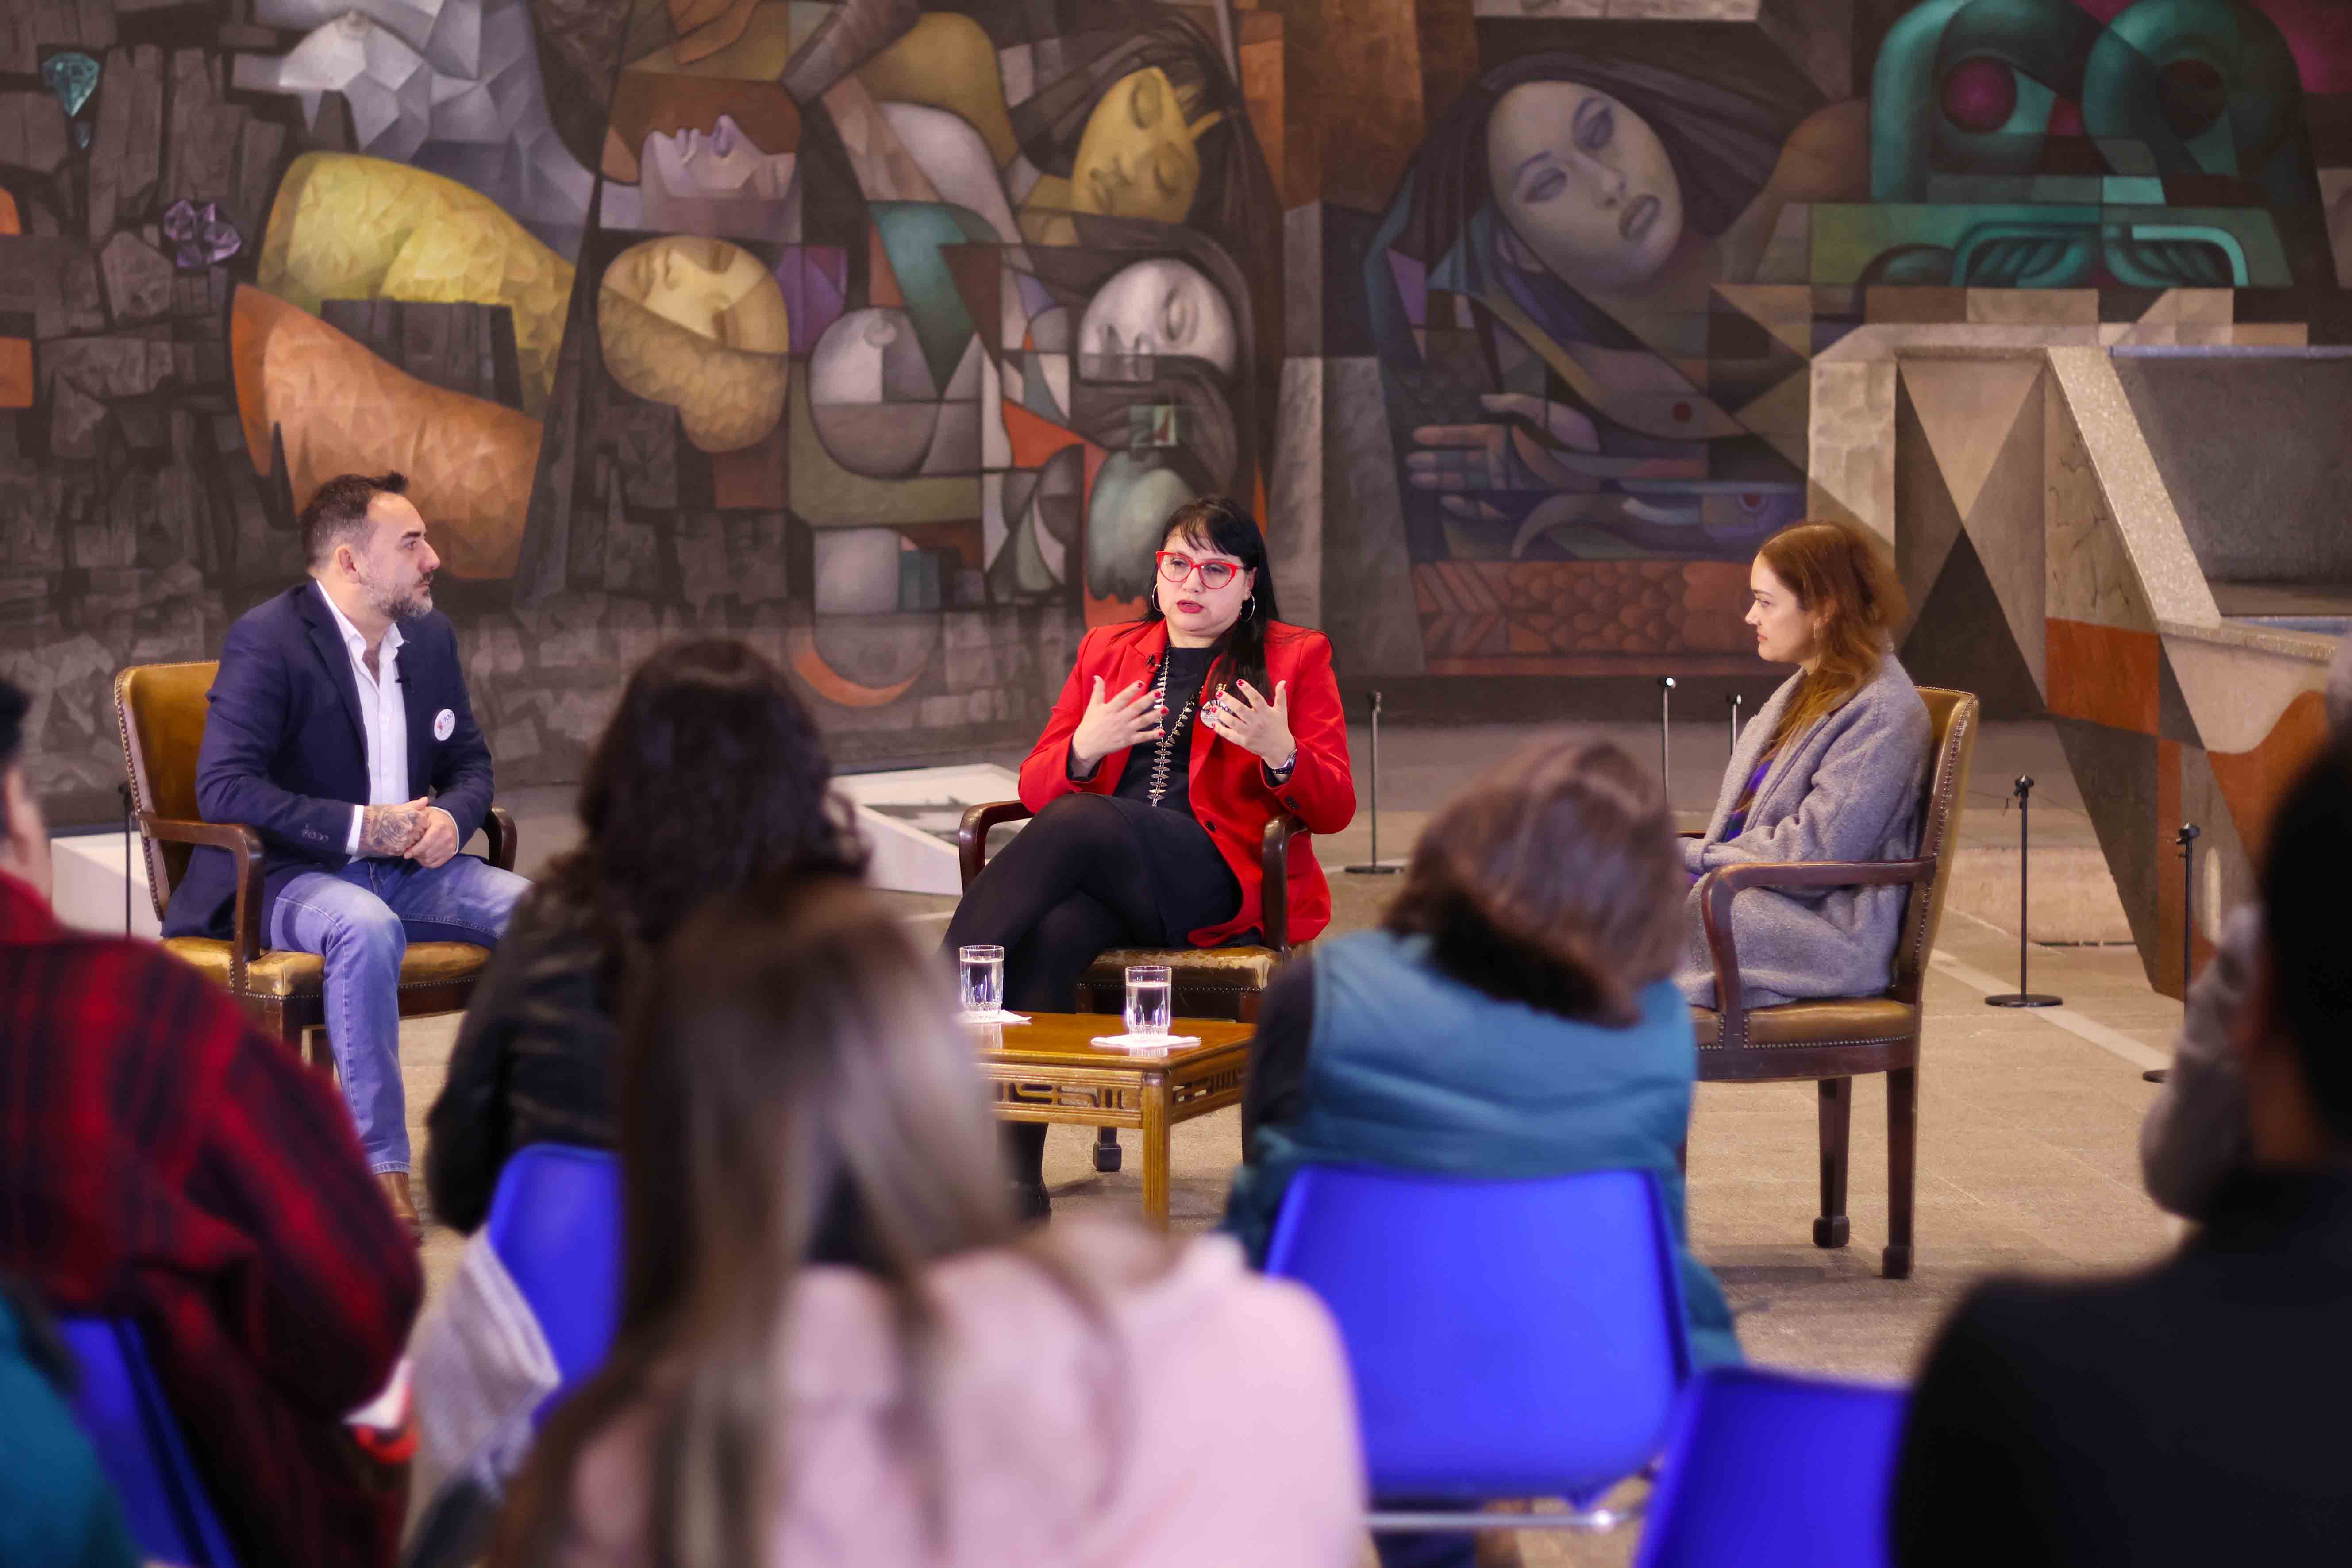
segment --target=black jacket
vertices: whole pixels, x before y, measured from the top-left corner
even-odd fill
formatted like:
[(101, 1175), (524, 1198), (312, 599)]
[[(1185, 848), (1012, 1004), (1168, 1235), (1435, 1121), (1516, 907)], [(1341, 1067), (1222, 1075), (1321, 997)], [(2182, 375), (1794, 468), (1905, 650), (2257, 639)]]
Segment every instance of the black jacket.
[(477, 987), (450, 1059), (446, 1081), (428, 1117), (425, 1173), (428, 1192), (437, 1217), (464, 1232), (484, 1222), (499, 1173), (512, 1151), (537, 1142), (612, 1148), (618, 1137), (615, 1102), (616, 1040), (614, 990), (619, 972), (587, 910), (553, 886), (541, 886), (518, 906)]
[(2234, 1175), (2217, 1193), (2206, 1229), (2164, 1263), (2119, 1279), (2068, 1284), (1991, 1283), (1970, 1295), (1944, 1331), (1916, 1391), (1896, 1489), (1893, 1532), (1899, 1563), (2135, 1565), (2352, 1562), (2352, 1173)]

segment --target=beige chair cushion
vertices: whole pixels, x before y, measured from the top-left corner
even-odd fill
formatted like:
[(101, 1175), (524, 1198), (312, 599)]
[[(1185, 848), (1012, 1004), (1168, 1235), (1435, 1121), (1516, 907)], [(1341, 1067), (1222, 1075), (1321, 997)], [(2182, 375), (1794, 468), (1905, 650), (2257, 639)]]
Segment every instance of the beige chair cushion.
[[(1920, 1028), (1917, 1008), (1887, 997), (1796, 1001), (1748, 1010), (1750, 1044), (1759, 1047), (1822, 1047), (1881, 1043), (1909, 1037)], [(1721, 1016), (1714, 1010), (1695, 1006), (1690, 1011), (1700, 1048), (1720, 1047)]]
[[(318, 955), (297, 951), (267, 950), (247, 966), (247, 994), (282, 999), (319, 994), (323, 985), (323, 962)], [(488, 960), (490, 950), (475, 944), (448, 942), (411, 942), (402, 964), (401, 984), (404, 987), (443, 984), (478, 977)], [(166, 938), (162, 945), (225, 989), (230, 982), (232, 944), (220, 939)]]
[(1115, 987), (1124, 985), (1124, 970), (1130, 965), (1166, 965), (1171, 969), (1174, 985), (1206, 985), (1240, 990), (1264, 990), (1282, 959), (1273, 949), (1257, 946), (1238, 946), (1212, 949), (1111, 949), (1100, 953), (1083, 976), (1082, 984)]

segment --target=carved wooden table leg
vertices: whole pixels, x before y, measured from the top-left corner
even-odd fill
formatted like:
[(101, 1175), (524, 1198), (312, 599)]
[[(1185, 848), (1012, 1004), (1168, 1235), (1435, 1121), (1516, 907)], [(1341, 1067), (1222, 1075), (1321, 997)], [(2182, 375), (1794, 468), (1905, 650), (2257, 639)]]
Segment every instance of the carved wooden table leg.
[(1140, 1133), (1142, 1162), (1142, 1208), (1146, 1223), (1164, 1229), (1169, 1222), (1171, 1131), (1168, 1075), (1163, 1071), (1144, 1074), (1139, 1086)]

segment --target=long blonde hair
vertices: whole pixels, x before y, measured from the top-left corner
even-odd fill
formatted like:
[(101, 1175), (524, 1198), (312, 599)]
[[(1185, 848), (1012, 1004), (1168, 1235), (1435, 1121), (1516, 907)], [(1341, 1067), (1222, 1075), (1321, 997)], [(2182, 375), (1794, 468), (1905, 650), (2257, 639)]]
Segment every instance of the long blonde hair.
[(1895, 629), (1906, 616), (1906, 600), (1891, 561), (1874, 534), (1844, 521), (1807, 521), (1780, 531), (1763, 542), (1758, 555), (1815, 622), (1816, 658), (1772, 732), (1766, 755), (1837, 709), (1876, 675)]
[[(577, 1540), (572, 1525), (574, 1471), (583, 1451), (621, 1414), (649, 1412), (644, 1560), (660, 1568), (758, 1562), (775, 1503), (771, 1480), (784, 1434), (770, 1368), (796, 1274), (831, 1215), (854, 1214), (856, 1262), (890, 1294), (916, 1398), (908, 1439), (922, 1444), (932, 1321), (921, 1279), (929, 1265), (968, 1249), (1018, 1244), (1001, 1155), (976, 1079), (969, 1032), (951, 1016), (935, 960), (918, 950), (902, 924), (847, 879), (821, 879), (731, 892), (683, 924), (636, 983), (626, 1012), (619, 1086), (625, 1245), (620, 1327), (607, 1364), (551, 1419), (516, 1489), (493, 1561), (507, 1566), (556, 1563)], [(1030, 1256), (1083, 1297), (1040, 1248)]]

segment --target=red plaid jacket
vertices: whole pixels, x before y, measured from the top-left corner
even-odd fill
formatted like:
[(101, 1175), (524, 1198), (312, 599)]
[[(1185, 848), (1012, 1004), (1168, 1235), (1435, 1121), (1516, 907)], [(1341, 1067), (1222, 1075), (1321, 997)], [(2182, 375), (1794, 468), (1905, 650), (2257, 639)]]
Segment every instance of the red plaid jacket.
[(403, 1497), (361, 1458), (341, 1418), (380, 1391), (402, 1350), (423, 1290), (417, 1255), (394, 1221), (338, 1097), (288, 1050), (248, 1028), (231, 1000), (152, 944), (68, 931), (27, 885), (0, 874), (0, 1269), (23, 1279), (60, 1310), (134, 1317), (245, 1563), (379, 1567), (394, 1560)]

